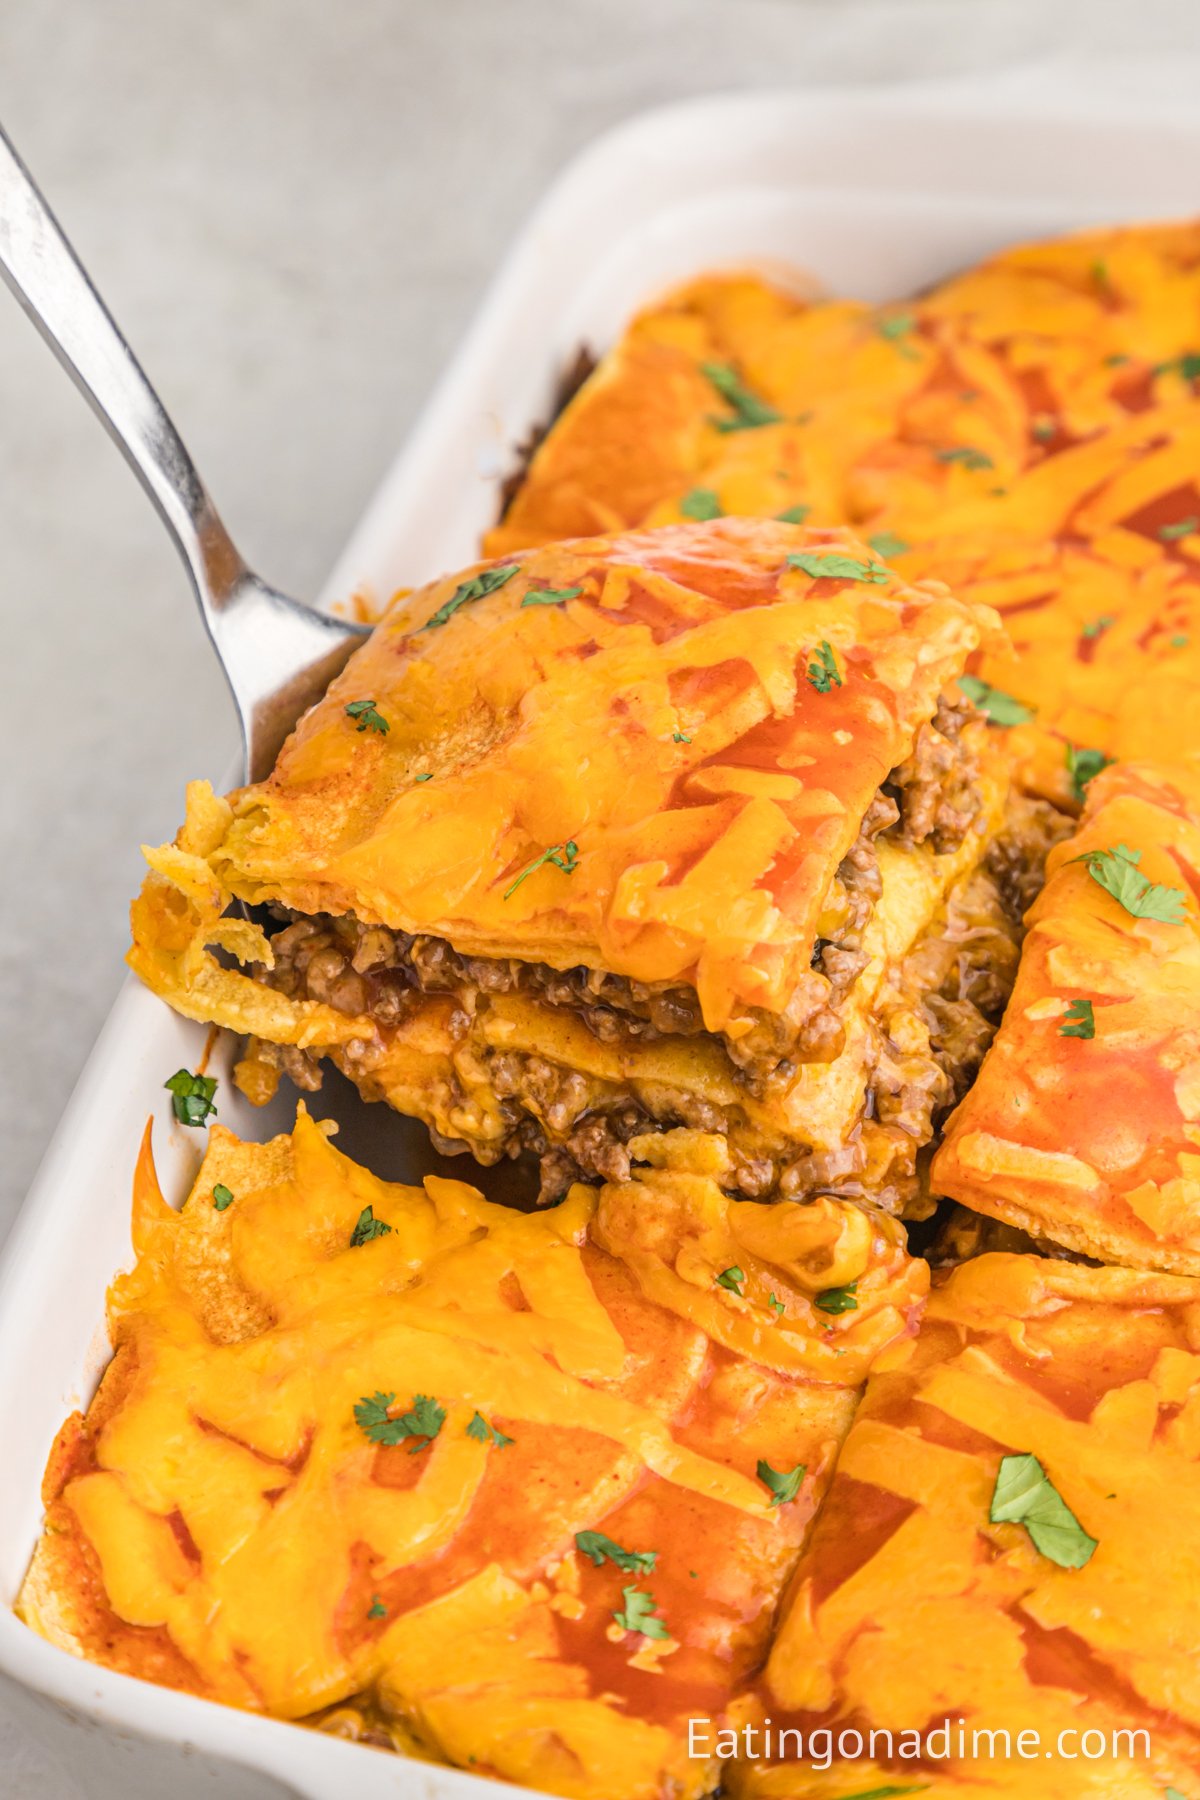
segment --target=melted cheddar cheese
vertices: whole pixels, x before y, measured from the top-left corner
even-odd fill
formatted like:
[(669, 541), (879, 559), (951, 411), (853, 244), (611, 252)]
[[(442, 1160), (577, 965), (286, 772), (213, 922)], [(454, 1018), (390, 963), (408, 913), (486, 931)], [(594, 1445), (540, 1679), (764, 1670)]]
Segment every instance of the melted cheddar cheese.
[[(934, 583), (909, 588), (853, 540), (773, 523), (728, 522), (558, 546), (519, 557), (493, 593), (455, 600), (490, 570), (471, 569), (396, 600), (378, 629), (289, 738), (269, 779), (212, 808), (184, 845), (149, 853), (155, 881), (198, 896), (227, 892), (246, 902), (276, 901), (304, 913), (348, 913), (404, 932), (437, 934), (463, 953), (607, 969), (639, 981), (693, 985), (709, 1031), (745, 1031), (747, 1007), (781, 1012), (808, 964), (831, 883), (873, 797), (994, 620)], [(871, 576), (809, 575), (789, 557), (848, 558)], [(805, 672), (823, 642), (837, 659), (838, 679), (820, 691)], [(371, 699), (387, 730), (365, 730), (346, 707)], [(137, 944), (133, 965), (155, 986), (156, 961)], [(238, 951), (247, 935), (239, 930), (223, 946)]]
[[(1200, 925), (1200, 772), (1195, 765), (1118, 765), (1093, 779), (1080, 831), (1051, 854), (1048, 883), (1032, 909), (1017, 982), (1001, 1028), (974, 1087), (950, 1121), (932, 1173), (935, 1187), (980, 1211), (1102, 1260), (1200, 1274)], [(1136, 905), (1141, 879), (1175, 893), (1164, 917), (1140, 916), (1094, 879), (1084, 858), (1120, 847), (1138, 856), (1130, 892)], [(1090, 1008), (1091, 1037), (1072, 1029), (1070, 1007), (1081, 1002)]]
[[(489, 1203), (466, 1184), (430, 1177), (420, 1189), (387, 1184), (345, 1160), (301, 1109), (293, 1136), (255, 1147), (218, 1128), (183, 1211), (164, 1205), (145, 1141), (133, 1207), (136, 1265), (113, 1284), (108, 1310), (114, 1357), (88, 1414), (67, 1421), (46, 1472), (47, 1524), (19, 1604), (32, 1627), (83, 1656), (227, 1703), (376, 1738), (564, 1795), (660, 1800), (706, 1793), (716, 1769), (687, 1759), (687, 1713), (722, 1711), (764, 1658), (776, 1601), (826, 1484), (860, 1384), (877, 1353), (914, 1328), (928, 1280), (890, 1221), (844, 1202), (739, 1210), (705, 1177), (648, 1168), (632, 1186), (574, 1190), (560, 1207), (530, 1216)], [(374, 1441), (355, 1412), (374, 1395), (395, 1419), (424, 1396), (442, 1411), (432, 1438)], [(577, 1532), (599, 1531), (627, 1552), (654, 1553), (651, 1570), (599, 1565), (575, 1543)], [(651, 1595), (666, 1637), (622, 1627), (623, 1588)], [(778, 1506), (758, 1472), (760, 1460), (782, 1474), (804, 1466), (795, 1497)], [(822, 1312), (817, 1296), (853, 1283), (854, 1311)], [(352, 1242), (366, 1216), (379, 1234)]]
[[(1200, 226), (1193, 223), (1101, 231), (1010, 250), (912, 300), (882, 308), (791, 295), (749, 275), (707, 276), (642, 312), (550, 431), (486, 548), (495, 556), (569, 532), (663, 523), (683, 516), (698, 491), (709, 511), (770, 517), (799, 506), (815, 525), (845, 524), (880, 543), (905, 575), (937, 574), (961, 594), (998, 608), (1012, 640), (984, 647), (979, 674), (1036, 710), (1036, 724), (1014, 736), (1029, 786), (1069, 805), (1066, 745), (1094, 747), (1114, 756), (1178, 755), (1192, 746), (1188, 712), (1200, 683), (1200, 489), (1194, 481), (1200, 426), (1194, 383), (1200, 372)], [(710, 374), (731, 368), (775, 419), (739, 430)]]
[[(1034, 1257), (989, 1254), (935, 1281), (920, 1338), (881, 1359), (848, 1436), (824, 1508), (792, 1584), (762, 1684), (744, 1714), (774, 1729), (862, 1733), (824, 1773), (794, 1758), (794, 1738), (779, 1761), (744, 1762), (724, 1775), (723, 1789), (741, 1800), (819, 1800), (922, 1791), (933, 1799), (1024, 1800), (1052, 1793), (1064, 1800), (1160, 1800), (1168, 1790), (1188, 1795), (1200, 1786), (1200, 1691), (1195, 1660), (1200, 1600), (1187, 1549), (1200, 1527), (1200, 1285), (1186, 1278), (1071, 1266)], [(1003, 1455), (1033, 1455), (1096, 1547), (1084, 1567), (1061, 1567), (1037, 1549), (1024, 1524), (989, 1520), (1000, 1460)], [(911, 1739), (946, 1723), (951, 1730), (919, 1758)], [(1013, 1749), (1021, 1731), (1038, 1734), (1032, 1756)], [(990, 1752), (987, 1735), (972, 1748), (972, 1731), (1007, 1733)], [(1113, 1735), (1133, 1729), (1146, 1733), (1140, 1742)]]

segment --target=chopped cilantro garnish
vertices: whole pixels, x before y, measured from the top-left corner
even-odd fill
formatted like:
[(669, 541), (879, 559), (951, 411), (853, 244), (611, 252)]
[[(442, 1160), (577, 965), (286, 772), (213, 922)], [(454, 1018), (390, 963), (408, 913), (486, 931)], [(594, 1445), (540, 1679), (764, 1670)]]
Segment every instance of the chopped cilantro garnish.
[(483, 1443), (490, 1443), (498, 1449), (511, 1445), (515, 1440), (500, 1432), (485, 1419), (477, 1410), (466, 1427), (466, 1432), (469, 1437)]
[(700, 522), (713, 520), (722, 516), (722, 510), (717, 492), (708, 488), (698, 487), (689, 491), (680, 501), (680, 512), (686, 518)]
[(1170, 924), (1183, 924), (1186, 896), (1183, 890), (1152, 882), (1138, 869), (1142, 852), (1119, 844), (1113, 847), (1088, 851), (1070, 861), (1085, 865), (1090, 876), (1132, 916), (1147, 918)]
[(736, 1264), (725, 1269), (716, 1276), (716, 1285), (741, 1296), (745, 1276), (743, 1270)]
[(798, 525), (804, 523), (811, 511), (811, 506), (803, 504), (796, 504), (776, 514), (777, 521)]
[(830, 1314), (839, 1314), (857, 1310), (858, 1304), (856, 1295), (857, 1281), (841, 1286), (833, 1287), (820, 1291), (813, 1301), (818, 1310)]
[(387, 1616), (387, 1609), (382, 1603), (378, 1595), (372, 1595), (372, 1603), (366, 1615), (369, 1620), (377, 1620)]
[(900, 1797), (927, 1791), (930, 1783), (897, 1785), (889, 1784), (866, 1790), (860, 1790), (853, 1794), (841, 1797), (841, 1800), (896, 1800)]
[(219, 1212), (226, 1210), (233, 1203), (234, 1194), (225, 1184), (216, 1184), (212, 1190), (212, 1197), (214, 1208)]
[(522, 870), (502, 896), (506, 902), (526, 878), (544, 865), (551, 865), (568, 874), (572, 873), (577, 865), (578, 857), (578, 847), (574, 840), (568, 840), (564, 843), (551, 846)]
[(807, 667), (806, 678), (818, 693), (828, 693), (833, 685), (843, 687), (843, 681), (838, 669), (834, 653), (828, 641), (822, 640), (817, 649), (814, 660)]
[(789, 1503), (797, 1497), (806, 1472), (806, 1464), (797, 1464), (791, 1471), (776, 1471), (766, 1460), (759, 1460), (756, 1469), (757, 1477), (773, 1496), (770, 1504), (772, 1508)]
[(580, 585), (558, 589), (550, 588), (530, 588), (521, 599), (522, 608), (530, 606), (555, 605), (580, 596), (584, 590)]
[(1169, 1786), (1164, 1791), (1164, 1800), (1187, 1800), (1187, 1797), (1178, 1789), (1173, 1786)]
[(1156, 377), (1167, 373), (1176, 372), (1185, 380), (1190, 382), (1200, 378), (1200, 352), (1187, 352), (1177, 357), (1156, 365), (1152, 372)]
[(374, 700), (362, 700), (346, 704), (344, 710), (346, 715), (357, 722), (357, 732), (362, 733), (369, 729), (381, 735), (386, 735), (390, 728), (388, 722), (378, 710)]
[(452, 595), (426, 622), (424, 629), (442, 626), (464, 605), (478, 600), (499, 589), (518, 572), (520, 565), (513, 563), (488, 569), (460, 583)]
[(602, 1533), (589, 1531), (575, 1533), (575, 1544), (580, 1553), (585, 1556), (597, 1567), (601, 1567), (607, 1559), (623, 1572), (628, 1573), (644, 1574), (653, 1572), (657, 1559), (658, 1551), (642, 1552), (626, 1550)]
[(879, 585), (887, 582), (890, 572), (880, 563), (868, 562), (839, 552), (801, 552), (791, 554), (786, 558), (789, 566), (797, 568), (814, 579), (844, 579)]
[(193, 1073), (181, 1068), (163, 1085), (173, 1095), (172, 1106), (175, 1118), (181, 1123), (193, 1127), (202, 1127), (217, 1111), (214, 1098), (218, 1083), (217, 1078)]
[(1169, 641), (1171, 648), (1179, 649), (1188, 647), (1190, 643), (1190, 638), (1188, 634), (1174, 634)]
[(426, 772), (415, 775), (415, 783), (422, 784), (428, 782), (433, 778), (431, 772)]
[(916, 329), (918, 321), (913, 314), (905, 312), (892, 314), (876, 320), (876, 326), (880, 336), (894, 345), (900, 355), (909, 360), (920, 361), (919, 354), (907, 340)]
[(391, 1233), (392, 1227), (384, 1221), (375, 1217), (372, 1206), (368, 1205), (360, 1213), (350, 1239), (350, 1247), (358, 1247), (375, 1239)]
[(371, 1442), (394, 1447), (407, 1438), (415, 1439), (410, 1451), (414, 1454), (426, 1448), (439, 1433), (445, 1421), (446, 1412), (431, 1396), (416, 1394), (410, 1410), (396, 1418), (389, 1417), (389, 1409), (395, 1402), (396, 1394), (378, 1392), (362, 1399), (353, 1408), (355, 1421)]
[(1071, 780), (1072, 790), (1075, 797), (1080, 803), (1084, 802), (1087, 785), (1113, 760), (1099, 750), (1068, 744), (1066, 750), (1066, 764)]
[(782, 414), (747, 388), (731, 365), (707, 362), (701, 365), (701, 371), (720, 396), (731, 409), (731, 416), (715, 418), (711, 421), (719, 431), (726, 433), (759, 427), (780, 422)]
[(976, 448), (968, 446), (955, 446), (936, 451), (936, 459), (943, 464), (958, 464), (971, 471), (991, 470), (994, 466), (992, 458)]
[(989, 1511), (989, 1520), (994, 1523), (1009, 1522), (1023, 1524), (1039, 1553), (1062, 1568), (1081, 1568), (1088, 1562), (1097, 1547), (1097, 1541), (1085, 1531), (1050, 1481), (1040, 1461), (1031, 1453), (1005, 1455), (1001, 1460)]
[(1033, 711), (1014, 697), (976, 676), (967, 674), (958, 677), (958, 687), (985, 715), (995, 725), (1007, 728), (1025, 723), (1033, 717)]
[(785, 1310), (784, 1303), (777, 1299), (773, 1292), (769, 1295), (768, 1304), (769, 1308), (777, 1317), (782, 1316)]
[(911, 547), (906, 540), (892, 532), (886, 531), (871, 535), (867, 540), (870, 547), (879, 557), (886, 558), (902, 555), (908, 552)]
[(689, 744), (693, 741), (690, 736), (677, 730), (672, 733), (673, 742), (680, 743)]
[(1095, 1025), (1093, 1004), (1091, 1000), (1084, 998), (1077, 998), (1069, 1003), (1059, 1028), (1059, 1036), (1089, 1040), (1095, 1037)]
[(664, 1622), (656, 1613), (657, 1603), (652, 1594), (639, 1590), (636, 1585), (622, 1587), (624, 1610), (614, 1612), (612, 1616), (623, 1630), (655, 1639), (667, 1639), (670, 1634)]
[(1085, 623), (1081, 629), (1081, 636), (1086, 640), (1093, 640), (1099, 637), (1116, 623), (1115, 615), (1103, 614)]
[(1163, 541), (1170, 541), (1194, 534), (1200, 529), (1200, 521), (1193, 515), (1176, 522), (1164, 525), (1159, 528), (1158, 535)]

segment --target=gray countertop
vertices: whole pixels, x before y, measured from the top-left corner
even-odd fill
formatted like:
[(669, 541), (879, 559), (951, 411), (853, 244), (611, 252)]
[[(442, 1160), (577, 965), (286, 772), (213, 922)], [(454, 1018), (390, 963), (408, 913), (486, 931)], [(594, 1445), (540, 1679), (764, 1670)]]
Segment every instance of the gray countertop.
[[(205, 8), (183, 0), (12, 0), (0, 22), (0, 106), (4, 120), (177, 420), (243, 551), (270, 580), (301, 596), (314, 592), (410, 424), (518, 223), (567, 157), (600, 130), (644, 107), (708, 89), (902, 80), (1052, 62), (1080, 47), (1130, 74), (1138, 57), (1200, 48), (1195, 0), (1010, 0), (339, 0), (219, 0)], [(168, 540), (127, 470), (17, 308), (0, 293), (0, 581), (7, 644), (0, 728), (5, 875), (0, 1092), (0, 1236), (7, 1229), (121, 978), (128, 902), (140, 879), (139, 844), (172, 835), (188, 776), (222, 774), (236, 747), (232, 713)], [(82, 1800), (16, 1716), (0, 1720), (0, 1791), (11, 1800)]]

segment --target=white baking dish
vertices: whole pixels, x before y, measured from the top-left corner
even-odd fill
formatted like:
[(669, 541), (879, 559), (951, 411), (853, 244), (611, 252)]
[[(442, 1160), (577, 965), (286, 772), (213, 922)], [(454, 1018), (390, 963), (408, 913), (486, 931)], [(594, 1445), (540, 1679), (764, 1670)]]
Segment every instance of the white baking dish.
[[(598, 142), (559, 181), (513, 250), (465, 344), (326, 587), (326, 603), (362, 588), (381, 596), (471, 558), (515, 444), (547, 409), (558, 372), (582, 340), (603, 347), (639, 299), (705, 266), (748, 261), (809, 269), (828, 287), (877, 299), (905, 292), (1014, 239), (1115, 218), (1185, 213), (1200, 208), (1200, 117), (1098, 102), (1058, 79), (1047, 84), (713, 98), (647, 115)], [(0, 1699), (39, 1730), (91, 1800), (189, 1800), (218, 1793), (226, 1800), (294, 1794), (316, 1799), (466, 1800), (499, 1790), (477, 1777), (407, 1761), (149, 1686), (75, 1660), (34, 1637), (10, 1612), (40, 1524), (39, 1485), (49, 1445), (65, 1414), (89, 1396), (104, 1361), (103, 1296), (112, 1272), (129, 1261), (129, 1187), (137, 1144), (147, 1113), (155, 1114), (158, 1163), (167, 1194), (181, 1195), (198, 1156), (198, 1135), (170, 1123), (162, 1082), (180, 1065), (196, 1066), (206, 1037), (132, 982), (121, 994), (61, 1123), (0, 1267), (0, 1672)], [(420, 1175), (419, 1140), (403, 1122), (332, 1084), (323, 1105), (344, 1121), (343, 1146), (391, 1177)], [(221, 1082), (222, 1121), (261, 1139), (286, 1122), (283, 1106), (258, 1114)], [(227, 1072), (230, 1045), (218, 1043), (212, 1067)]]

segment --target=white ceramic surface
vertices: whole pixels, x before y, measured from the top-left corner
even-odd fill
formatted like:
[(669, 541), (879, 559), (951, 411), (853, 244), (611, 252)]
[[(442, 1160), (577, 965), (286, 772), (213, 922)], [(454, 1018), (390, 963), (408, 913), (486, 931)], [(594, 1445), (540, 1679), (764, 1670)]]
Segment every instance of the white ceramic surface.
[[(602, 348), (633, 305), (657, 288), (704, 267), (731, 262), (799, 265), (831, 288), (882, 300), (933, 279), (1013, 239), (1112, 218), (1182, 213), (1196, 208), (1200, 125), (1194, 109), (1148, 113), (1108, 101), (1103, 115), (1063, 86), (1051, 93), (964, 85), (924, 91), (763, 95), (698, 101), (643, 117), (600, 141), (564, 174), (515, 247), (462, 350), (327, 585), (326, 603), (362, 587), (381, 595), (467, 560), (495, 509), (497, 481), (531, 422), (544, 415), (559, 371), (581, 340)], [(12, 1603), (39, 1527), (38, 1482), (51, 1440), (66, 1411), (86, 1400), (104, 1363), (103, 1298), (111, 1273), (129, 1260), (129, 1179), (143, 1122), (153, 1112), (160, 1172), (167, 1194), (181, 1197), (198, 1157), (197, 1135), (170, 1123), (162, 1081), (181, 1064), (195, 1066), (206, 1037), (131, 983), (122, 993), (80, 1081), (0, 1265), (0, 1603)], [(467, 1774), (419, 1765), (118, 1677), (53, 1650), (0, 1609), (0, 1672), (35, 1695), (38, 1725), (86, 1792), (120, 1792), (131, 1800), (276, 1797), (451, 1800), (509, 1792)], [(341, 1145), (392, 1177), (421, 1174), (420, 1134), (332, 1084), (323, 1101), (345, 1123)], [(257, 1114), (222, 1082), (222, 1121), (259, 1139), (287, 1121), (282, 1105)], [(212, 1067), (226, 1071), (232, 1045), (220, 1044)]]

